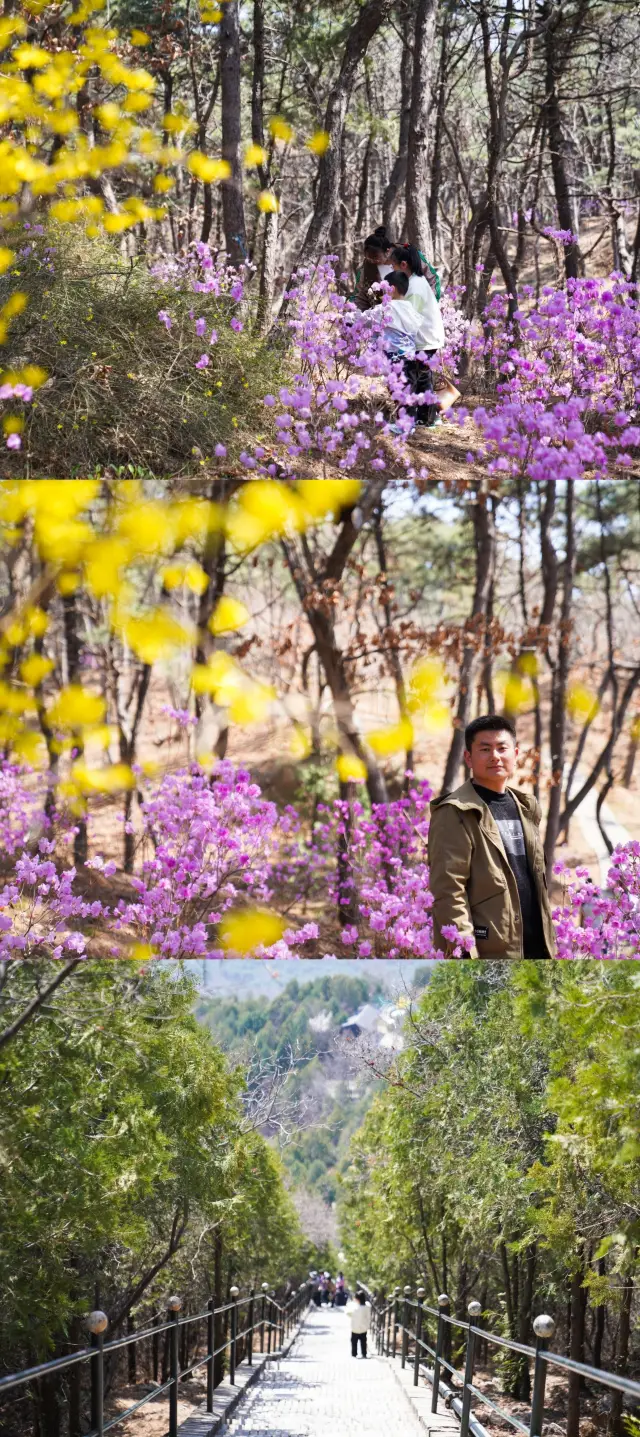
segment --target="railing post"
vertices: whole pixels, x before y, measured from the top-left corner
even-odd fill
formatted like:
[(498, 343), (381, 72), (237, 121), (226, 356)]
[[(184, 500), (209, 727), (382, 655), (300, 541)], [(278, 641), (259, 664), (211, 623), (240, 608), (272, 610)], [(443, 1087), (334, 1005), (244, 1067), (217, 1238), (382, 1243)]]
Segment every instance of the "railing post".
[(268, 1291), (268, 1283), (262, 1283), (261, 1324), (260, 1349), (262, 1355), (264, 1352), (265, 1322), (265, 1315), (266, 1295)]
[(398, 1339), (398, 1298), (400, 1298), (400, 1288), (394, 1288), (393, 1293), (393, 1308), (391, 1308), (391, 1326), (393, 1326), (393, 1335), (391, 1335), (391, 1349), (393, 1349), (393, 1358), (396, 1362), (396, 1351)]
[(208, 1303), (207, 1332), (207, 1352), (208, 1356), (207, 1369), (207, 1404), (206, 1409), (207, 1413), (213, 1413), (214, 1375), (214, 1351), (215, 1347), (214, 1324), (215, 1300), (212, 1296)]
[(91, 1358), (91, 1425), (98, 1437), (103, 1437), (104, 1413), (104, 1357), (103, 1352), (104, 1334), (108, 1325), (108, 1318), (104, 1312), (97, 1310), (90, 1313), (86, 1321), (86, 1325), (91, 1336), (91, 1344), (95, 1351), (95, 1356)]
[(230, 1295), (232, 1299), (231, 1318), (230, 1366), (230, 1385), (235, 1386), (235, 1377), (237, 1350), (237, 1300), (239, 1293), (237, 1286), (230, 1287)]
[(555, 1322), (549, 1315), (541, 1314), (533, 1321), (533, 1328), (536, 1338), (536, 1343), (530, 1425), (530, 1437), (541, 1437), (543, 1423), (545, 1390), (547, 1370), (548, 1365), (541, 1355), (547, 1348), (555, 1330)]
[(465, 1368), (460, 1431), (460, 1437), (468, 1437), (472, 1394), (470, 1390), (474, 1373), (475, 1347), (476, 1337), (472, 1327), (474, 1320), (480, 1315), (482, 1308), (479, 1302), (474, 1300), (470, 1302), (467, 1309), (470, 1321), (467, 1337)]
[(267, 1356), (271, 1355), (273, 1321), (272, 1311), (272, 1297), (269, 1291), (267, 1293)]
[(253, 1288), (250, 1291), (250, 1296), (248, 1318), (248, 1365), (253, 1366), (253, 1334), (254, 1318), (255, 1292)]
[(406, 1360), (408, 1353), (408, 1329), (409, 1307), (409, 1297), (411, 1292), (411, 1288), (408, 1284), (404, 1289), (403, 1320), (403, 1325), (401, 1351), (401, 1366), (403, 1370), (406, 1365)]
[(182, 1302), (179, 1296), (175, 1295), (168, 1298), (168, 1319), (172, 1324), (170, 1331), (170, 1378), (169, 1401), (169, 1432), (168, 1437), (177, 1437), (178, 1427), (178, 1392), (179, 1370), (179, 1333), (180, 1313)]
[(413, 1386), (417, 1387), (419, 1383), (419, 1375), (423, 1311), (423, 1303), (426, 1290), (422, 1287), (418, 1287), (417, 1292), (417, 1303), (415, 1345)]
[(441, 1294), (438, 1298), (439, 1311), (436, 1342), (436, 1357), (434, 1365), (434, 1378), (432, 1396), (432, 1413), (436, 1413), (438, 1405), (440, 1374), (445, 1331), (445, 1316), (449, 1314), (450, 1308), (450, 1301), (447, 1294)]

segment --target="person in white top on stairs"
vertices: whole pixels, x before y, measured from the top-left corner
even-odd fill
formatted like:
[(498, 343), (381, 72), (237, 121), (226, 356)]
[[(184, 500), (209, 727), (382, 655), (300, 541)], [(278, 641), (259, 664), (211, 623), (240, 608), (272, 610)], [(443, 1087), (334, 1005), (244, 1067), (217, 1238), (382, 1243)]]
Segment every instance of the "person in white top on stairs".
[(371, 1321), (371, 1308), (363, 1292), (358, 1292), (354, 1303), (350, 1304), (347, 1309), (351, 1324), (351, 1336), (352, 1356), (356, 1359), (358, 1351), (358, 1344), (360, 1346), (363, 1358), (367, 1358), (367, 1335), (370, 1329)]

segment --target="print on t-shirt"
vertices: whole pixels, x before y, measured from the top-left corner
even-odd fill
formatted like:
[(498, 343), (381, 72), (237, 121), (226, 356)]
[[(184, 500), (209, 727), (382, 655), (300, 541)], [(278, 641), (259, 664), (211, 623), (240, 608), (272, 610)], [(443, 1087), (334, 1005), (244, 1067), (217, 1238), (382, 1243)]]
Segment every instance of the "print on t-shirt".
[(495, 818), (507, 853), (516, 856), (526, 855), (523, 826), (519, 819), (503, 818)]

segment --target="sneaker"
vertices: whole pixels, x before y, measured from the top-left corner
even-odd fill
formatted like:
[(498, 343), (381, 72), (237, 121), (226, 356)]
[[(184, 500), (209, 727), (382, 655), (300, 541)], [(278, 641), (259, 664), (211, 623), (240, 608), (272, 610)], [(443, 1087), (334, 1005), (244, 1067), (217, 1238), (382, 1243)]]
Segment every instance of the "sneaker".
[(390, 432), (396, 435), (402, 435), (408, 438), (413, 433), (416, 426), (414, 424), (408, 432), (403, 427), (396, 423), (388, 425)]

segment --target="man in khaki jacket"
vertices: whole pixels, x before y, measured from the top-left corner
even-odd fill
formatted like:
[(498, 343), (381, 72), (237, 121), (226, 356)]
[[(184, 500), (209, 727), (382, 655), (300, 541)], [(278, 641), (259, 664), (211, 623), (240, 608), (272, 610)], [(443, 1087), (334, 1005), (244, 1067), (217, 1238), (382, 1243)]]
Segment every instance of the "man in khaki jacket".
[(542, 959), (555, 957), (556, 943), (545, 873), (544, 856), (539, 831), (541, 809), (536, 799), (508, 785), (516, 770), (518, 752), (515, 728), (510, 719), (494, 715), (476, 719), (465, 731), (465, 761), (470, 770), (470, 779), (458, 789), (432, 802), (428, 848), (433, 909), (435, 947), (451, 957), (454, 943), (442, 933), (449, 925), (474, 941), (469, 957), (493, 959)]

